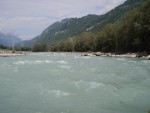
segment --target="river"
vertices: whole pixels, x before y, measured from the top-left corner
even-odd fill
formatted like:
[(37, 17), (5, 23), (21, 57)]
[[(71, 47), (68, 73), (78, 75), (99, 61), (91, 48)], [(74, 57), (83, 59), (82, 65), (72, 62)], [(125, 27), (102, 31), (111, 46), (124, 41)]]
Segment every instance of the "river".
[(0, 113), (147, 113), (150, 109), (150, 61), (133, 58), (124, 58), (102, 57), (89, 57), (82, 56), (78, 53), (75, 53), (66, 55), (62, 53), (33, 53), (26, 56), (8, 57), (1, 57), (0, 60)]

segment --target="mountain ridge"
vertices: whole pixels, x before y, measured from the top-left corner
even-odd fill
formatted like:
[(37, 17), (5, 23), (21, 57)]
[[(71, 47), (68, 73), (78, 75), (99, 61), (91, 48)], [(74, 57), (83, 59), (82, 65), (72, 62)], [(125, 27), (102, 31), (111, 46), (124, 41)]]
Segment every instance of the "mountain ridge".
[(58, 22), (58, 21), (52, 24), (48, 27), (38, 36), (28, 41), (25, 41), (21, 44), (24, 46), (31, 46), (37, 44), (46, 44), (52, 41), (58, 40), (60, 39), (64, 39), (78, 35), (82, 33), (83, 32), (95, 32), (99, 30), (105, 26), (106, 24), (113, 23), (120, 20), (122, 16), (123, 15), (129, 10), (139, 5), (139, 2), (142, 0), (127, 0), (122, 4), (113, 9), (105, 14), (101, 15), (98, 15), (90, 14), (86, 16), (80, 17), (82, 18), (71, 18), (63, 19), (62, 21)]

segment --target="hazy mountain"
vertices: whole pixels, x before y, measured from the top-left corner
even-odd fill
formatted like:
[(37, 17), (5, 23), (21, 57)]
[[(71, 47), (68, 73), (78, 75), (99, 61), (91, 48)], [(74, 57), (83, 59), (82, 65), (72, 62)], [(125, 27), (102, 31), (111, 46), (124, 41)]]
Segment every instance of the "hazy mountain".
[(121, 18), (126, 12), (135, 7), (138, 6), (141, 0), (128, 0), (124, 2), (124, 3), (113, 9), (107, 13), (99, 16), (100, 15), (88, 15), (81, 18), (68, 18), (63, 20), (59, 22), (56, 22), (51, 25), (46, 29), (42, 32), (42, 34), (28, 41), (23, 42), (23, 45), (28, 46), (30, 46), (34, 44), (45, 44), (50, 42), (53, 41), (60, 39), (72, 37), (80, 34), (83, 32), (90, 31), (94, 32), (99, 30), (109, 23), (113, 23), (120, 20)]
[(12, 46), (16, 44), (21, 42), (22, 40), (18, 37), (11, 33), (7, 33), (0, 31), (0, 45), (8, 46)]

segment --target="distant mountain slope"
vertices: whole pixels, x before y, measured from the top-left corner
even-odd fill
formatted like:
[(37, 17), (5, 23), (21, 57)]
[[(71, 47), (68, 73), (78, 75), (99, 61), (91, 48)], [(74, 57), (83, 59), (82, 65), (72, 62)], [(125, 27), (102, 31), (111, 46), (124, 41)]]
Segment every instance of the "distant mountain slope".
[(125, 53), (137, 52), (140, 55), (137, 57), (145, 56), (149, 54), (150, 52), (150, 20), (150, 0), (143, 0), (140, 4), (140, 6), (132, 9), (128, 11), (121, 17), (119, 21), (115, 21), (114, 23), (110, 23), (106, 25), (101, 29), (95, 32), (84, 32), (76, 36), (75, 36), (68, 38), (52, 41), (47, 44), (37, 44), (32, 46), (32, 51), (36, 52), (47, 51), (53, 51), (58, 52), (63, 51), (70, 52), (90, 52), (88, 51), (95, 52), (100, 52), (98, 51), (104, 52), (108, 52), (120, 54)]
[(12, 46), (16, 44), (21, 42), (22, 40), (16, 36), (10, 33), (5, 33), (0, 31), (0, 45), (8, 46)]
[(83, 32), (87, 31), (91, 31), (94, 32), (99, 30), (105, 26), (106, 24), (113, 23), (120, 20), (120, 19), (126, 12), (135, 7), (138, 6), (141, 0), (128, 0), (121, 5), (120, 5), (114, 9), (103, 15), (88, 15), (81, 18), (71, 18), (65, 19), (60, 22), (56, 22), (48, 27), (48, 28), (43, 31), (42, 34), (30, 40), (23, 43), (23, 45), (28, 46), (30, 46), (34, 44), (45, 44), (50, 42), (53, 41), (60, 39), (72, 37), (80, 34)]

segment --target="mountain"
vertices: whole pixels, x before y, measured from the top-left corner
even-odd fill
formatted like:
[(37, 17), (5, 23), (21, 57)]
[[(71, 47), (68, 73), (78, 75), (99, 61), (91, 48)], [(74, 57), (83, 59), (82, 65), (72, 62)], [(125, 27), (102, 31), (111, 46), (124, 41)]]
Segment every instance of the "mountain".
[(55, 41), (52, 41), (45, 45), (46, 44), (39, 44), (33, 45), (32, 50), (36, 52), (41, 51), (41, 47), (43, 51), (63, 51), (70, 52), (74, 51), (79, 52), (85, 52), (89, 51), (96, 52), (96, 51), (116, 53), (120, 54), (121, 53), (126, 53), (135, 52), (146, 55), (148, 53), (150, 53), (150, 43), (149, 45), (150, 39), (150, 20), (149, 22), (150, 14), (150, 0), (143, 0), (138, 7), (133, 8), (128, 11), (118, 20), (113, 23), (109, 23), (107, 24), (99, 30), (98, 31), (84, 32), (76, 36)]
[(21, 42), (22, 40), (13, 34), (9, 33), (5, 33), (1, 31), (0, 32), (0, 45), (7, 46), (14, 46), (16, 44)]
[(142, 0), (128, 0), (124, 2), (124, 3), (113, 9), (107, 13), (99, 16), (100, 15), (88, 15), (81, 18), (68, 18), (63, 20), (59, 22), (56, 22), (51, 25), (42, 32), (42, 34), (28, 41), (23, 42), (23, 45), (26, 46), (31, 46), (37, 44), (47, 44), (47, 43), (61, 39), (65, 39), (71, 37), (81, 34), (82, 32), (86, 32), (90, 31), (95, 32), (99, 30), (109, 23), (113, 23), (120, 20), (125, 13), (131, 9), (132, 9), (135, 7), (139, 6), (139, 5)]

